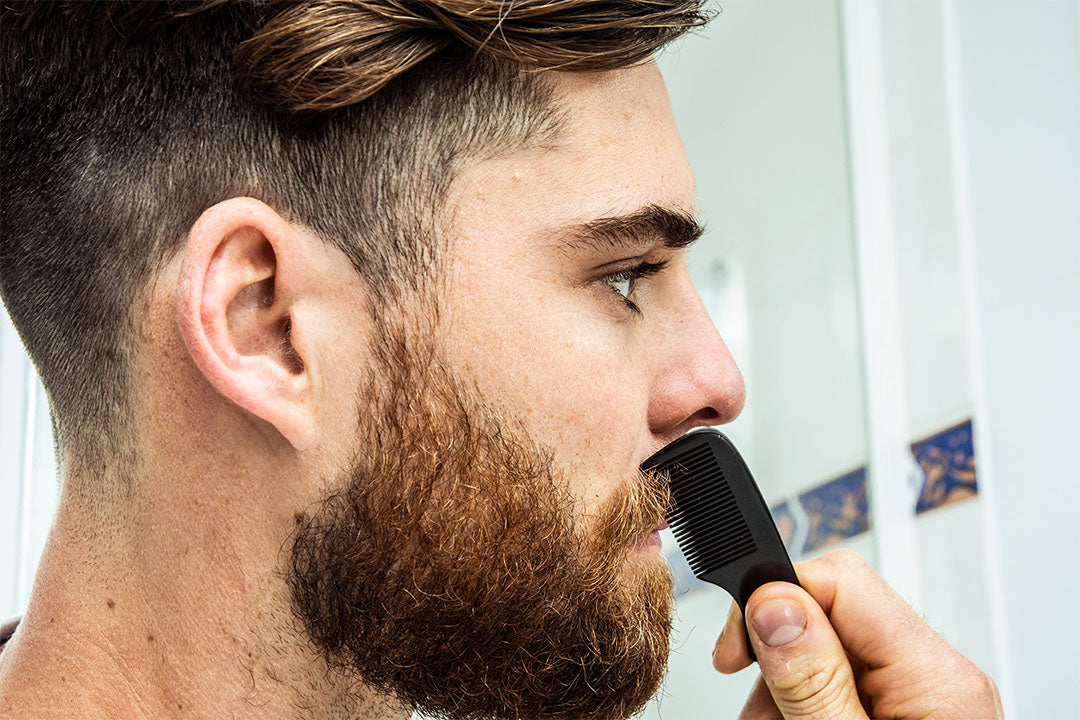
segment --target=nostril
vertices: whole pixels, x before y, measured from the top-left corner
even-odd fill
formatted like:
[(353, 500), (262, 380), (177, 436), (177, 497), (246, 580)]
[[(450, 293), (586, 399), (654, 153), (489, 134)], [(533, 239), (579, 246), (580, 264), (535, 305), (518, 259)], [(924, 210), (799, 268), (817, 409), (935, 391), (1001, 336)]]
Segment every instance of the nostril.
[(697, 412), (697, 416), (702, 420), (711, 424), (714, 422), (719, 421), (721, 416), (718, 411), (711, 407), (706, 407)]

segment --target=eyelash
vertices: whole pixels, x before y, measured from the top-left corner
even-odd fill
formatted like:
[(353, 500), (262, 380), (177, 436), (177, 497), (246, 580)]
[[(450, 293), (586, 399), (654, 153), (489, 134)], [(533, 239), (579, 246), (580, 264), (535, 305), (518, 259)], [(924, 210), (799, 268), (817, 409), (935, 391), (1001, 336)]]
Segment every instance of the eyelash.
[[(667, 259), (652, 263), (643, 261), (638, 265), (604, 276), (603, 281), (619, 299), (623, 301), (628, 307), (637, 314), (641, 314), (641, 310), (629, 297), (633, 292), (636, 281), (645, 278), (655, 275), (665, 269), (668, 263)], [(620, 283), (630, 281), (630, 285), (625, 296), (615, 288), (615, 283)]]

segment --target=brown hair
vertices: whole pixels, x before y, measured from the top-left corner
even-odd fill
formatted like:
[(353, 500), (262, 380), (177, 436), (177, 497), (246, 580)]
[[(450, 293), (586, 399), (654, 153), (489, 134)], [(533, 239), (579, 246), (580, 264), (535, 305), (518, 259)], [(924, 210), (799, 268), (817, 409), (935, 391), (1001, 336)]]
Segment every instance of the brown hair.
[(700, 1), (479, 0), (331, 0), (323, 2), (176, 2), (40, 3), (3, 0), (0, 33), (2, 211), (0, 215), (0, 293), (49, 393), (58, 441), (76, 461), (98, 468), (116, 463), (132, 445), (130, 389), (138, 299), (151, 274), (181, 247), (187, 230), (207, 206), (236, 195), (256, 196), (341, 249), (378, 296), (388, 300), (411, 290), (438, 259), (433, 220), (455, 171), (465, 160), (548, 140), (557, 132), (559, 112), (538, 69), (603, 70), (635, 63), (705, 20)]

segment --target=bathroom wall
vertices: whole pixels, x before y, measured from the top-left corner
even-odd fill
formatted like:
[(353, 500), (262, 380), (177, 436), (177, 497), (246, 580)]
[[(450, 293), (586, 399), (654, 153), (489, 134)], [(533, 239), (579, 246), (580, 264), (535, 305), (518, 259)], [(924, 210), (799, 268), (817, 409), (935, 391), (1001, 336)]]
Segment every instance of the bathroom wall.
[[(860, 333), (839, 6), (834, 2), (739, 2), (723, 2), (723, 12), (702, 33), (686, 39), (660, 59), (679, 125), (696, 176), (701, 213), (709, 231), (690, 254), (691, 271), (715, 321), (744, 372), (748, 401), (741, 417), (723, 429), (742, 451), (769, 503), (803, 506), (798, 496), (846, 479), (864, 482), (868, 462), (862, 348)], [(681, 587), (669, 676), (662, 692), (647, 708), (648, 718), (736, 717), (757, 674), (754, 666), (732, 677), (719, 676), (711, 667), (711, 652), (731, 602), (726, 592), (691, 580), (670, 537), (665, 545)], [(830, 502), (816, 517), (802, 518), (803, 536), (787, 538), (793, 555), (804, 559), (836, 547), (850, 547), (874, 563), (874, 533), (854, 529), (869, 524), (865, 502), (852, 518), (840, 518), (843, 502)]]
[[(1078, 395), (1080, 230), (1080, 12), (1072, 0), (1037, 1), (727, 2), (711, 28), (662, 60), (681, 129), (698, 177), (702, 210), (714, 231), (692, 255), (699, 286), (744, 368), (749, 388), (746, 413), (727, 429), (751, 464), (783, 530), (795, 510), (865, 474), (869, 508), (884, 488), (866, 447), (871, 419), (860, 383), (874, 330), (844, 309), (866, 297), (858, 254), (884, 238), (897, 294), (898, 354), (887, 382), (902, 389), (902, 401), (889, 408), (899, 414), (915, 469), (912, 503), (885, 509), (913, 516), (911, 540), (869, 531), (843, 540), (844, 532), (788, 538), (793, 556), (810, 557), (833, 546), (855, 546), (874, 563), (894, 552), (913, 555), (908, 597), (935, 628), (999, 682), (1010, 718), (1080, 717), (1080, 696), (1068, 690), (1080, 679), (1080, 663), (1072, 653), (1080, 628), (1075, 614), (1078, 486), (1070, 452)], [(654, 717), (734, 716), (754, 672), (731, 679), (714, 676), (706, 662), (727, 602), (726, 594), (692, 584), (682, 599), (667, 695), (648, 711)], [(883, 211), (882, 237), (856, 237), (850, 228), (861, 213)], [(867, 151), (877, 152), (871, 174), (850, 180)], [(868, 116), (875, 118), (874, 143), (854, 142)], [(868, 58), (881, 62), (867, 80), (851, 62)], [(875, 94), (858, 93), (858, 81), (874, 83)], [(867, 197), (885, 202), (864, 208)]]
[[(954, 92), (951, 118), (957, 140), (959, 219), (962, 246), (969, 267), (976, 378), (976, 439), (985, 449), (987, 551), (999, 578), (991, 596), (999, 602), (1001, 617), (994, 630), (1006, 661), (1011, 718), (1080, 718), (1080, 662), (1074, 649), (1080, 645), (1080, 616), (1075, 612), (1080, 591), (1080, 522), (1080, 475), (1075, 460), (1080, 357), (1080, 168), (1080, 4), (1072, 0), (985, 3), (967, 0), (947, 5), (946, 25)], [(973, 606), (981, 601), (969, 595), (965, 599)]]
[(20, 614), (28, 599), (35, 570), (52, 522), (58, 496), (58, 484), (55, 470), (47, 399), (6, 312), (0, 312), (0, 458), (5, 459), (0, 468), (0, 623)]

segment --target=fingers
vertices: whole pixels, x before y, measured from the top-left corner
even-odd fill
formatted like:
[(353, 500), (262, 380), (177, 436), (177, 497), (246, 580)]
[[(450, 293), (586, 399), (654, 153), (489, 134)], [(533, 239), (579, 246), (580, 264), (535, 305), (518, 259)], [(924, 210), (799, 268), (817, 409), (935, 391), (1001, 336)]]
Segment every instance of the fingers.
[(716, 670), (722, 673), (729, 674), (737, 672), (747, 667), (751, 662), (748, 651), (742, 613), (738, 605), (733, 602), (730, 607), (726, 623), (714, 648), (713, 655), (713, 665)]
[(949, 653), (922, 660), (920, 669), (895, 665), (867, 670), (860, 682), (860, 689), (869, 700), (867, 705), (876, 717), (897, 717), (903, 710), (913, 715), (932, 713), (955, 720), (1001, 720), (1004, 716), (999, 693), (994, 682), (971, 662), (954, 650)]
[(762, 676), (759, 675), (737, 720), (783, 720), (783, 716), (773, 700), (767, 685)]
[[(864, 708), (877, 717), (915, 717), (942, 716), (970, 720), (1002, 717), (1000, 698), (994, 682), (941, 637), (861, 558), (847, 551), (836, 551), (810, 562), (795, 565), (802, 587), (776, 582), (758, 589), (747, 604), (748, 629), (765, 681), (785, 718), (866, 718)], [(724, 672), (736, 671), (748, 663), (737, 610), (729, 613), (728, 626), (714, 652), (714, 667)]]
[(930, 713), (934, 708), (955, 708), (952, 718), (996, 718), (1002, 715), (992, 680), (950, 645), (859, 556), (848, 551), (835, 551), (808, 563), (799, 563), (796, 567), (800, 582), (824, 611), (844, 647), (860, 667), (860, 689), (869, 700), (868, 707), (878, 716), (892, 717), (901, 711)]
[(873, 668), (907, 664), (913, 656), (930, 656), (953, 649), (860, 557), (849, 551), (834, 551), (810, 562), (796, 564), (796, 571), (802, 586), (817, 602), (826, 614), (847, 651), (864, 664)]
[[(849, 551), (833, 551), (815, 560), (794, 564), (800, 583), (825, 611), (847, 651), (863, 664), (872, 667), (884, 667), (919, 653), (939, 652), (948, 647), (944, 640), (894, 591), (879, 576), (861, 557)], [(732, 604), (724, 630), (714, 650), (713, 665), (719, 671), (725, 673), (737, 672), (751, 664), (742, 627), (743, 619), (737, 604)]]
[(748, 629), (764, 680), (778, 709), (784, 718), (806, 720), (868, 720), (859, 699), (852, 669), (843, 645), (818, 602), (801, 588), (787, 583), (770, 583), (758, 589), (747, 602)]

